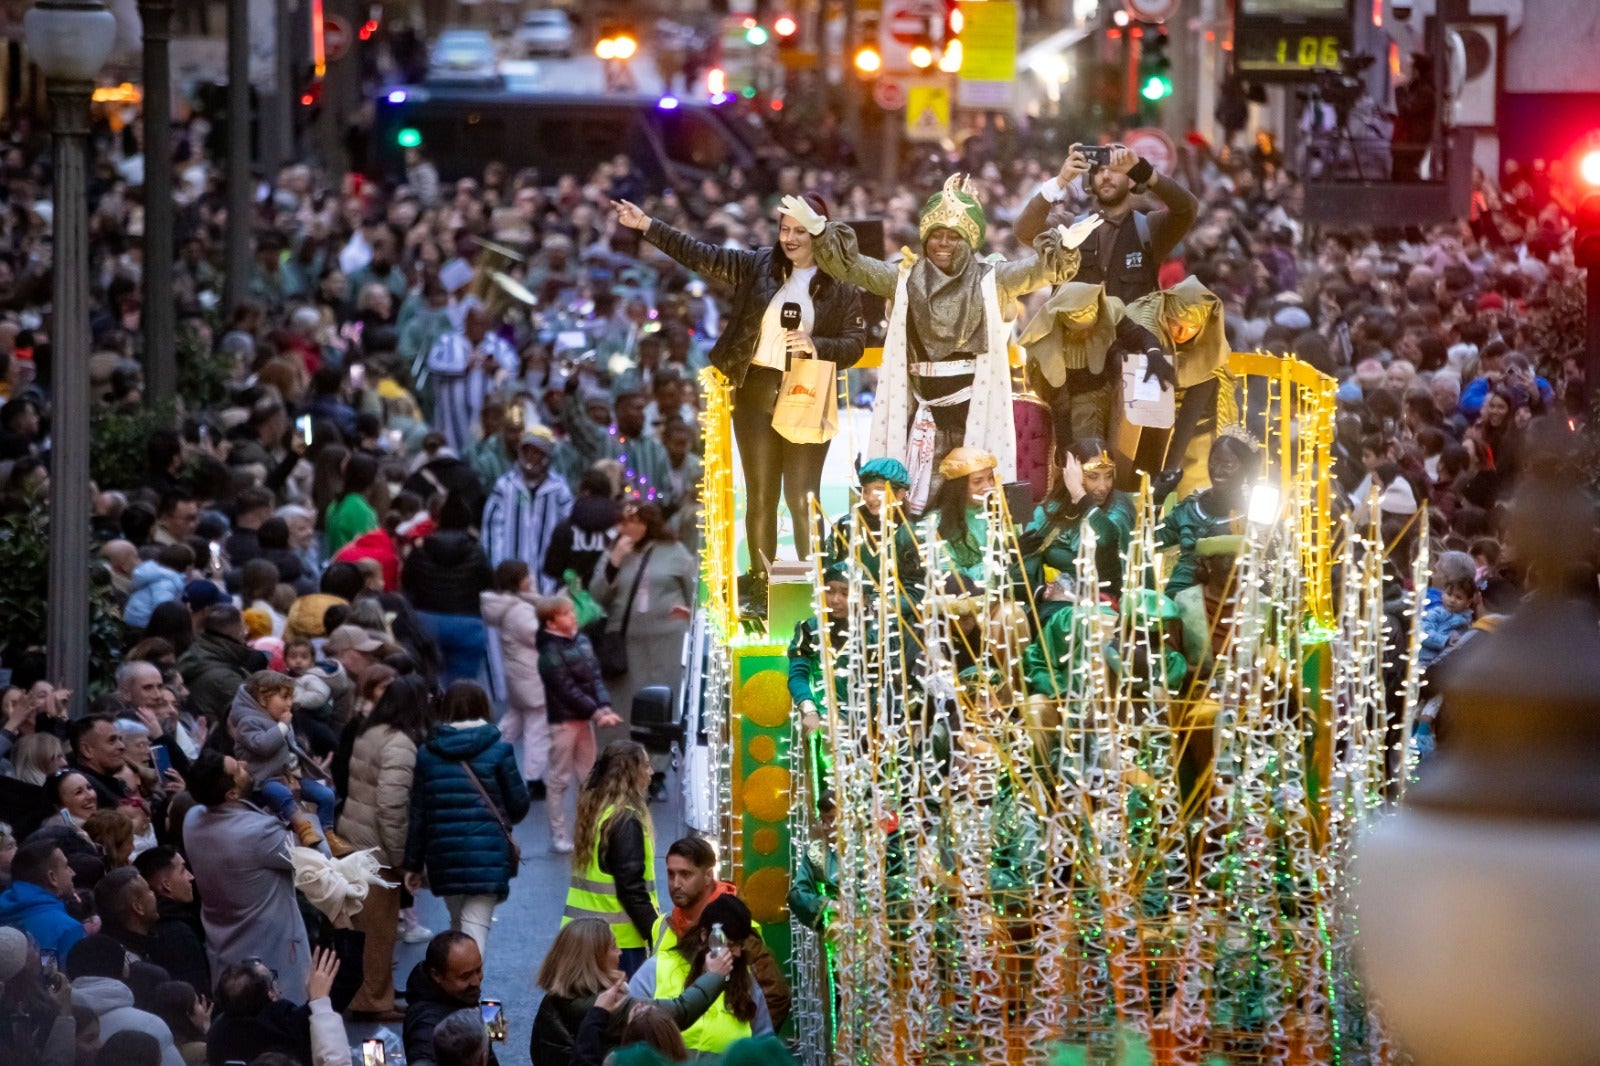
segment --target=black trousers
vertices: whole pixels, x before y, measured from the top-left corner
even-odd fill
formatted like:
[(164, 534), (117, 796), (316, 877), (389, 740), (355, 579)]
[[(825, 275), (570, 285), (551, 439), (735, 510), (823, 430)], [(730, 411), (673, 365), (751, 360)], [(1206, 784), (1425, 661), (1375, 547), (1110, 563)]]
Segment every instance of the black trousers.
[(800, 559), (809, 558), (812, 548), (808, 496), (820, 494), (820, 481), (830, 444), (798, 444), (785, 439), (772, 428), (772, 417), (783, 375), (778, 370), (752, 365), (742, 385), (734, 393), (732, 424), (741, 459), (747, 495), (745, 525), (752, 570), (765, 573), (766, 561), (775, 557), (777, 549), (777, 510), (780, 496), (787, 505), (794, 524), (794, 540)]

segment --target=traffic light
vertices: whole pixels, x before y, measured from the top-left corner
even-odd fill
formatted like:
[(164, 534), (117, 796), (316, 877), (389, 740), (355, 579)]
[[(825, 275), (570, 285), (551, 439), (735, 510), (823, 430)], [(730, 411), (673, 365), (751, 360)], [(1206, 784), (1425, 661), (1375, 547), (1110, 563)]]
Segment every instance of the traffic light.
[(1173, 94), (1173, 86), (1171, 72), (1171, 62), (1166, 53), (1168, 38), (1164, 29), (1152, 29), (1147, 27), (1143, 35), (1139, 77), (1140, 95), (1149, 103), (1158, 103)]
[(773, 32), (781, 41), (795, 37), (799, 29), (799, 24), (793, 16), (786, 14), (775, 19), (773, 23)]
[(604, 21), (600, 23), (598, 39), (594, 49), (595, 55), (603, 60), (614, 60), (627, 61), (636, 54), (638, 46), (637, 37), (631, 26), (625, 23), (613, 21)]
[(1600, 146), (1585, 150), (1579, 160), (1580, 198), (1576, 213), (1576, 241), (1574, 250), (1577, 265), (1588, 270), (1600, 270)]
[(854, 65), (858, 72), (865, 76), (873, 76), (879, 73), (882, 67), (882, 57), (877, 48), (871, 45), (863, 45), (856, 53), (854, 57)]

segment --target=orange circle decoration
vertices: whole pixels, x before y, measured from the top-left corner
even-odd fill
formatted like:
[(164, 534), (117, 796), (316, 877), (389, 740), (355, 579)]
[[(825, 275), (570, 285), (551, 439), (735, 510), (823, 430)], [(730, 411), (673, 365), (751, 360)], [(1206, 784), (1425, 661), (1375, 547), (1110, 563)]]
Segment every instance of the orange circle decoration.
[(753, 918), (760, 923), (770, 925), (784, 920), (786, 915), (786, 899), (789, 886), (788, 871), (780, 867), (768, 867), (752, 872), (744, 881), (740, 894), (749, 907)]
[(753, 737), (749, 742), (748, 750), (751, 757), (760, 763), (771, 763), (776, 756), (777, 750), (776, 743), (773, 738), (764, 734)]
[(746, 813), (760, 820), (770, 822), (781, 822), (787, 818), (790, 804), (791, 775), (787, 769), (779, 766), (764, 766), (755, 770), (747, 777), (741, 790)]
[(774, 828), (767, 827), (757, 830), (751, 837), (752, 848), (760, 855), (772, 855), (776, 853), (781, 842), (778, 832)]
[(766, 728), (777, 728), (787, 724), (790, 712), (790, 700), (788, 694), (786, 675), (773, 668), (756, 673), (744, 682), (740, 689), (739, 710), (753, 724)]

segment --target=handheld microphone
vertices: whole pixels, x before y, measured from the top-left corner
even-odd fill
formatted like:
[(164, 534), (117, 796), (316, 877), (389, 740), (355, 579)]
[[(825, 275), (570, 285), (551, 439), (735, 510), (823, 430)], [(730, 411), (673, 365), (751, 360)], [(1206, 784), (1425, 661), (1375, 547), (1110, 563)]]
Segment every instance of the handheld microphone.
[(797, 330), (801, 328), (801, 309), (799, 303), (790, 301), (783, 304), (780, 311), (780, 325), (785, 330)]

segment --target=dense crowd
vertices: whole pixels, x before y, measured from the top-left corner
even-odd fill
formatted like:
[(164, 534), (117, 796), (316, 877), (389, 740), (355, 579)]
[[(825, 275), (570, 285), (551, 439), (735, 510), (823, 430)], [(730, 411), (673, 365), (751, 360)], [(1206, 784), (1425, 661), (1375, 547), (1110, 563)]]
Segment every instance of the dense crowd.
[[(142, 271), (142, 212), (133, 131), (98, 130), (90, 190), (96, 424), (148, 427), (94, 494), (98, 610), (121, 639), (92, 694), (52, 689), (36, 642), (11, 641), (0, 713), (0, 1041), (28, 1063), (346, 1062), (350, 1043), (333, 1003), (362, 1019), (402, 1020), (411, 1062), (492, 1062), (478, 1004), (492, 917), (519, 868), (512, 827), (543, 802), (554, 850), (574, 857), (567, 923), (535, 979), (546, 992), (530, 1053), (533, 1063), (589, 1063), (637, 1041), (676, 1061), (782, 1028), (788, 990), (707, 844), (687, 837), (666, 853), (672, 909), (656, 913), (651, 803), (665, 794), (666, 761), (627, 741), (636, 696), (653, 686), (682, 687), (681, 649), (698, 597), (701, 374), (733, 313), (723, 279), (686, 270), (613, 210), (641, 186), (625, 157), (580, 176), (508, 172), (502, 165), (447, 186), (418, 151), (402, 183), (351, 178), (332, 190), (298, 164), (277, 174), (258, 202), (248, 299), (221, 316), (221, 181), (199, 119), (177, 137), (177, 285), (186, 393), (178, 410), (150, 409), (138, 360)], [(1546, 414), (1583, 422), (1581, 360), (1557, 325), (1576, 282), (1561, 194), (1537, 167), (1478, 180), (1471, 220), (1425, 233), (1311, 234), (1300, 219), (1301, 186), (1270, 149), (1241, 154), (1193, 138), (1177, 178), (1199, 198), (1193, 223), (1159, 269), (1163, 289), (1193, 278), (1218, 298), (1231, 347), (1290, 354), (1339, 379), (1336, 477), (1352, 509), (1378, 508), (1398, 592), (1418, 537), (1442, 549), (1420, 619), (1430, 668), (1517, 601), (1522, 575), (1498, 536), (1529, 421)], [(6, 514), (40, 516), (48, 485), (50, 397), (48, 157), (21, 135), (0, 155), (0, 489)], [(922, 247), (917, 211), (932, 182), (883, 188), (856, 181), (811, 140), (769, 186), (741, 173), (639, 203), (641, 214), (728, 253), (776, 245), (783, 197), (804, 195), (840, 217), (884, 219), (887, 249)], [(1033, 585), (1076, 553), (1055, 518), (1088, 523), (1108, 542), (1123, 523), (1101, 447), (1064, 449), (1022, 562)], [(1031, 254), (1016, 229), (1054, 162), (1011, 156), (986, 132), (935, 169), (969, 168), (989, 222), (982, 249), (1016, 261)], [(1212, 483), (1176, 507), (1177, 516), (1232, 513), (1255, 455), (1248, 440), (1223, 435), (1212, 448)], [(1174, 523), (1171, 538), (1196, 610), (1217, 614), (1228, 545)], [(960, 487), (929, 519), (960, 558), (969, 506), (993, 489), (992, 462), (963, 452), (944, 474)], [(391, 970), (398, 940), (429, 945), (398, 1003)], [(411, 912), (424, 889), (445, 900), (453, 929), (434, 937)], [(903, 487), (904, 471), (883, 462), (862, 467), (863, 500)], [(1053, 209), (1066, 220), (1093, 207), (1093, 187), (1071, 184)], [(801, 920), (825, 926), (824, 892), (791, 899)], [(335, 957), (333, 930), (354, 925), (365, 944)], [(1174, 670), (1197, 670), (1210, 649), (1194, 645)]]

